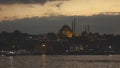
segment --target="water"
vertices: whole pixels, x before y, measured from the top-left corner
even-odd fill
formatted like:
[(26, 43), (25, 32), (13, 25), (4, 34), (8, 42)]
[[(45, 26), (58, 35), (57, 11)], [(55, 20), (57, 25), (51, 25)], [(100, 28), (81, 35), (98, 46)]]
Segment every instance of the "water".
[(120, 68), (120, 55), (37, 55), (35, 56), (0, 56), (0, 68)]

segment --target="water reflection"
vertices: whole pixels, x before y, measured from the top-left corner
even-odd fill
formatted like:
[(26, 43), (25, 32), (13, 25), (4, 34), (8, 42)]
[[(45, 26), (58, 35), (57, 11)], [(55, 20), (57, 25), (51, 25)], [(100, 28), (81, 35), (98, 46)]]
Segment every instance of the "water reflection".
[(100, 56), (96, 55), (37, 55), (35, 56), (8, 56), (10, 57), (6, 56), (0, 56), (0, 68), (120, 68), (120, 55), (103, 55), (105, 56), (99, 55)]
[(42, 68), (46, 68), (47, 65), (46, 62), (47, 64), (46, 60), (46, 56), (47, 55), (43, 54), (41, 60), (39, 61), (41, 61), (40, 65), (41, 63), (40, 67)]
[(9, 58), (10, 68), (14, 68), (13, 63), (13, 56), (9, 56)]

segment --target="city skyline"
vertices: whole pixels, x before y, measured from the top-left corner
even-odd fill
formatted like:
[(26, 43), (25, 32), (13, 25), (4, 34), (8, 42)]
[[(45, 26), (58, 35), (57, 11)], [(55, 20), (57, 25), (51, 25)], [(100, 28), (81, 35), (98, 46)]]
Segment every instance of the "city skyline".
[(29, 33), (34, 34), (45, 33), (52, 32), (56, 32), (65, 24), (69, 25), (71, 28), (71, 23), (75, 16), (76, 18), (76, 32), (81, 33), (83, 30), (84, 32), (84, 26), (87, 24), (91, 25), (90, 26), (90, 31), (95, 32), (115, 34), (120, 34), (120, 30), (119, 32), (120, 26), (119, 28), (120, 22), (119, 24), (120, 20), (120, 1), (118, 0), (114, 1), (114, 0), (94, 0), (26, 0), (10, 0), (12, 1), (6, 0), (0, 0), (0, 32), (5, 31), (11, 32), (15, 30), (20, 30), (20, 31)]

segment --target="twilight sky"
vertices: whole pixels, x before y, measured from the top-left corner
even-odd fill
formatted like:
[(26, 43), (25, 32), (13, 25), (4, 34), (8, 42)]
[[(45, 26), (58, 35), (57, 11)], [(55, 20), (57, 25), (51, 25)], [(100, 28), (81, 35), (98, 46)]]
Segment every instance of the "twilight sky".
[[(87, 24), (88, 22), (91, 26), (91, 29), (96, 32), (109, 33), (115, 33), (120, 34), (120, 31), (117, 29), (120, 29), (119, 25), (120, 21), (119, 19), (120, 17), (120, 0), (0, 0), (0, 32), (4, 30), (7, 31), (12, 31), (17, 29), (23, 31), (23, 32), (34, 33), (49, 32), (54, 31), (58, 31), (54, 29), (60, 29), (56, 27), (59, 27), (64, 24), (69, 24), (70, 26), (72, 19), (76, 16), (79, 27), (78, 25), (77, 30), (80, 32), (82, 30), (83, 24)], [(49, 29), (44, 28), (42, 27), (46, 27)], [(96, 30), (93, 29), (95, 28)], [(106, 28), (107, 26), (107, 30)], [(50, 23), (51, 22), (53, 23)]]

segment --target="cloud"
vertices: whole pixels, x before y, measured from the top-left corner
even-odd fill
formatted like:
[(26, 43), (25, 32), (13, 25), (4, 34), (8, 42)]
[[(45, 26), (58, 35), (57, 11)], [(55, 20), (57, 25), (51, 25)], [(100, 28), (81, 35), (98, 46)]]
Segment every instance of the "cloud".
[(104, 12), (100, 14), (107, 15), (120, 15), (120, 12)]
[(62, 2), (58, 3), (56, 3), (55, 5), (60, 11), (60, 6), (64, 3)]
[(54, 13), (44, 13), (45, 16), (60, 16), (60, 14), (58, 13), (52, 12)]
[(4, 17), (4, 19), (7, 19), (9, 17)]
[(38, 3), (43, 5), (47, 2), (58, 1), (70, 1), (68, 0), (0, 0), (0, 4), (11, 4), (18, 3), (29, 4)]
[(48, 0), (51, 1), (71, 1), (69, 0)]
[(36, 8), (34, 6), (29, 4), (30, 5), (26, 5), (30, 8)]
[(2, 11), (2, 8), (0, 8), (0, 11)]
[(21, 3), (27, 4), (32, 3), (38, 3), (43, 4), (48, 0), (0, 0), (0, 4), (8, 4)]
[[(9, 31), (20, 30), (20, 31), (29, 33), (34, 34), (42, 33), (53, 32), (58, 32), (58, 30), (65, 24), (69, 24), (67, 25), (71, 26), (71, 23), (74, 18), (74, 16), (53, 16), (49, 17), (38, 17), (28, 18), (22, 19), (18, 19), (11, 21), (4, 21), (0, 22), (0, 32), (4, 31), (8, 31), (9, 33)], [(77, 16), (76, 19), (76, 31), (79, 33), (81, 33), (84, 29), (85, 24), (89, 24), (90, 26), (90, 31), (94, 32), (107, 33), (113, 33), (115, 34), (120, 33), (120, 26), (119, 28), (120, 22), (119, 24), (120, 20), (120, 15), (103, 15), (99, 14), (101, 15), (89, 16)]]

